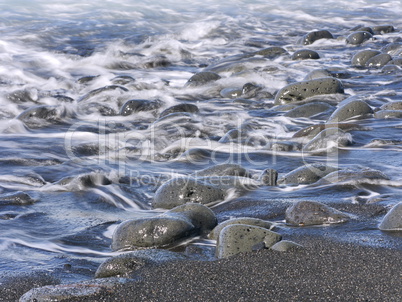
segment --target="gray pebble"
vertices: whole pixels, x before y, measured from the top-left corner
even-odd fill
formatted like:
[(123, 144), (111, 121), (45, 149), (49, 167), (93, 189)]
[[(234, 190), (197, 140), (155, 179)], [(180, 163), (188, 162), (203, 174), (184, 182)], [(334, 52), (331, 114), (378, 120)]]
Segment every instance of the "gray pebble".
[(17, 191), (17, 192), (8, 193), (0, 196), (0, 206), (3, 205), (29, 205), (35, 203), (35, 199), (33, 199), (30, 195), (26, 193), (21, 191)]
[(350, 99), (346, 99), (340, 103), (338, 107), (328, 119), (327, 123), (337, 123), (342, 122), (346, 120), (353, 119), (359, 119), (364, 118), (372, 114), (373, 112), (372, 108), (365, 102), (361, 100)]
[(378, 119), (385, 119), (398, 118), (402, 118), (402, 110), (381, 110), (374, 113), (374, 117)]
[(166, 250), (158, 249), (149, 249), (145, 250), (140, 250), (134, 251), (127, 253), (121, 254), (117, 256), (109, 258), (100, 265), (95, 273), (95, 278), (122, 277), (130, 277), (131, 274), (137, 270), (147, 265), (158, 264), (173, 261), (178, 261), (187, 260), (188, 257), (179, 253), (174, 252)]
[(299, 250), (303, 248), (303, 246), (292, 241), (286, 240), (281, 240), (273, 245), (270, 250), (274, 250), (280, 252), (288, 252), (295, 251)]
[(282, 55), (288, 55), (288, 52), (284, 49), (285, 48), (273, 46), (275, 47), (270, 47), (254, 52), (254, 55), (260, 55), (270, 59), (273, 59)]
[(237, 164), (219, 164), (214, 166), (203, 169), (198, 171), (193, 174), (194, 177), (219, 176), (248, 176), (248, 174), (247, 170), (243, 167)]
[(116, 228), (112, 237), (112, 248), (114, 251), (121, 250), (126, 250), (142, 248), (165, 247), (175, 243), (180, 240), (189, 236), (194, 232), (195, 228), (191, 222), (183, 218), (171, 217), (155, 217), (151, 218), (145, 218), (128, 220), (122, 223)]
[(392, 56), (397, 56), (401, 54), (402, 50), (402, 43), (389, 43), (381, 49), (383, 53), (386, 53)]
[(317, 182), (317, 185), (322, 185), (332, 183), (344, 182), (349, 183), (370, 183), (377, 180), (389, 180), (390, 178), (382, 172), (378, 170), (367, 168), (360, 168), (358, 169), (345, 169), (337, 171), (330, 173)]
[(326, 175), (333, 172), (338, 170), (338, 168), (318, 163), (310, 164), (301, 166), (290, 172), (286, 174), (286, 175), (279, 179), (278, 184), (294, 185), (303, 184), (309, 184), (314, 183)]
[(273, 223), (268, 221), (256, 218), (248, 217), (237, 217), (239, 218), (234, 218), (224, 221), (216, 226), (209, 234), (208, 237), (212, 240), (217, 240), (222, 229), (229, 225), (232, 225), (239, 224), (256, 226), (267, 229), (271, 229), (273, 227)]
[(391, 25), (383, 25), (379, 26), (376, 26), (372, 27), (373, 30), (375, 34), (379, 34), (390, 33), (395, 31), (395, 28)]
[(197, 73), (194, 75), (187, 81), (186, 86), (195, 87), (204, 85), (210, 82), (212, 82), (220, 79), (221, 78), (217, 73), (206, 71)]
[(374, 68), (378, 68), (382, 67), (392, 60), (392, 57), (388, 54), (381, 53), (383, 54), (379, 54), (371, 58), (366, 62), (365, 66), (368, 67)]
[(168, 115), (172, 113), (182, 112), (193, 113), (197, 113), (199, 112), (199, 108), (196, 105), (188, 103), (185, 103), (181, 104), (175, 105), (166, 109), (160, 113), (160, 118)]
[(383, 231), (402, 231), (402, 202), (399, 202), (399, 203), (392, 207), (392, 208), (385, 216), (382, 220), (379, 226), (379, 229)]
[(277, 242), (281, 240), (281, 235), (261, 227), (254, 226), (242, 224), (234, 224), (226, 226), (222, 229), (219, 235), (217, 245), (217, 258), (226, 258), (230, 257), (239, 253), (247, 252), (251, 252), (255, 246), (263, 242), (264, 242), (265, 247), (270, 247)]
[(345, 132), (338, 128), (327, 128), (322, 131), (318, 134), (303, 147), (303, 151), (310, 152), (320, 152), (325, 150), (331, 152), (334, 148), (347, 146), (352, 143), (352, 138), (350, 134)]
[(327, 30), (319, 30), (317, 31), (313, 31), (303, 36), (302, 40), (302, 44), (307, 45), (311, 44), (320, 39), (334, 39), (333, 35)]
[(134, 99), (128, 101), (124, 103), (120, 110), (120, 115), (125, 116), (131, 115), (131, 114), (139, 112), (156, 110), (162, 106), (162, 102), (158, 100), (152, 101), (140, 99)]
[(362, 67), (366, 66), (367, 61), (373, 57), (377, 56), (377, 55), (381, 54), (381, 52), (376, 50), (372, 50), (368, 49), (369, 50), (363, 50), (356, 53), (352, 58), (351, 63), (353, 66)]
[(284, 114), (284, 116), (296, 118), (301, 117), (311, 117), (315, 115), (323, 112), (328, 111), (333, 109), (333, 106), (329, 105), (328, 103), (320, 102), (311, 102), (313, 103), (309, 103), (301, 105), (291, 110)]
[(205, 206), (201, 204), (195, 203), (188, 203), (174, 208), (164, 213), (163, 216), (182, 217), (185, 219), (188, 219), (201, 234), (211, 231), (217, 224), (217, 219), (215, 215), (212, 210)]
[(175, 178), (163, 184), (156, 192), (151, 204), (153, 208), (161, 208), (170, 209), (186, 203), (196, 203), (207, 204), (221, 200), (223, 200), (225, 195), (223, 191), (217, 187), (191, 178)]
[(380, 107), (383, 110), (402, 110), (402, 101), (392, 101), (394, 102), (389, 102), (385, 104)]
[(303, 49), (296, 51), (292, 56), (292, 60), (299, 60), (314, 59), (318, 59), (320, 58), (319, 54), (315, 51), (307, 49)]
[(286, 222), (292, 225), (301, 226), (317, 225), (328, 224), (341, 223), (346, 222), (349, 218), (349, 216), (333, 208), (321, 203), (313, 201), (297, 201), (287, 209), (285, 214)]
[(373, 35), (368, 32), (364, 31), (359, 31), (351, 34), (346, 38), (346, 42), (349, 44), (356, 45), (362, 44), (364, 42), (369, 40), (373, 38)]
[(319, 95), (340, 93), (344, 93), (343, 85), (340, 81), (331, 77), (326, 78), (322, 78), (309, 81), (305, 81), (293, 83), (286, 86), (279, 90), (275, 98), (275, 104), (285, 104), (290, 102), (294, 102), (301, 101), (309, 97)]

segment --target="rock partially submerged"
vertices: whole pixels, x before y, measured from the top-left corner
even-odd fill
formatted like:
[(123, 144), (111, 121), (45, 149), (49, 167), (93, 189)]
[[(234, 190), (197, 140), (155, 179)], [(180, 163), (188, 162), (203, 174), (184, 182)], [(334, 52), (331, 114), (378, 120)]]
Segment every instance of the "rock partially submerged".
[(341, 223), (345, 222), (349, 220), (349, 216), (333, 208), (321, 203), (313, 201), (297, 201), (287, 209), (285, 214), (286, 218), (286, 222), (292, 225), (299, 226), (319, 225), (328, 224), (332, 224)]
[(379, 229), (383, 231), (402, 231), (402, 202), (399, 202), (399, 203), (392, 207), (392, 208), (385, 216), (382, 220), (379, 226)]

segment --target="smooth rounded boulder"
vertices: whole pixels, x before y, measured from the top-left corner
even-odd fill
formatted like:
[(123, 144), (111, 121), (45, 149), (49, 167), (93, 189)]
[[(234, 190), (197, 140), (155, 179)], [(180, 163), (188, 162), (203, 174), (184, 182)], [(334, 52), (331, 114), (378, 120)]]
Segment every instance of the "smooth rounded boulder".
[(158, 208), (171, 209), (177, 206), (187, 203), (196, 203), (207, 204), (222, 200), (224, 199), (225, 195), (224, 191), (217, 187), (216, 186), (199, 181), (192, 178), (175, 178), (163, 184), (156, 192), (151, 204), (153, 208)]
[(211, 82), (213, 82), (220, 79), (221, 77), (216, 73), (207, 71), (203, 71), (195, 74), (188, 80), (185, 86), (194, 87), (201, 86)]
[(267, 229), (271, 229), (274, 225), (274, 223), (264, 220), (256, 218), (248, 217), (237, 217), (239, 218), (235, 218), (229, 219), (219, 224), (209, 233), (208, 237), (213, 240), (217, 240), (223, 228), (224, 228), (229, 225), (241, 224), (245, 225), (249, 225), (261, 227)]
[(275, 97), (275, 105), (286, 104), (292, 102), (296, 102), (301, 101), (309, 97), (320, 95), (342, 93), (344, 93), (344, 89), (340, 80), (330, 77), (312, 80), (293, 83), (286, 86), (279, 90)]
[(218, 237), (216, 253), (217, 258), (227, 258), (240, 253), (249, 252), (253, 251), (254, 247), (261, 244), (267, 249), (282, 239), (281, 235), (277, 233), (261, 227), (242, 224), (233, 224), (227, 226), (222, 229)]
[(304, 165), (295, 169), (288, 173), (278, 180), (278, 184), (290, 185), (309, 184), (317, 182), (320, 179), (328, 174), (338, 170), (338, 168), (318, 163)]
[(307, 49), (303, 49), (296, 51), (292, 56), (292, 60), (300, 60), (313, 59), (315, 60), (320, 58), (320, 55), (315, 51)]
[(379, 229), (383, 231), (402, 231), (402, 202), (399, 202), (399, 203), (392, 207), (392, 208), (385, 216), (382, 220), (379, 226)]
[(191, 114), (197, 113), (199, 112), (199, 108), (196, 105), (188, 103), (183, 103), (181, 104), (175, 105), (168, 108), (161, 112), (159, 117), (161, 118), (168, 115), (172, 113), (182, 112), (193, 113)]
[(307, 45), (311, 44), (320, 39), (334, 39), (333, 35), (327, 30), (317, 30), (319, 31), (314, 31), (310, 32), (303, 36), (302, 40), (302, 44)]
[(335, 148), (347, 146), (352, 144), (352, 136), (348, 133), (345, 132), (338, 128), (334, 127), (335, 128), (329, 128), (325, 129), (318, 134), (312, 139), (303, 147), (303, 151), (308, 152), (312, 152), (331, 151)]
[(128, 101), (124, 103), (120, 110), (120, 115), (125, 116), (131, 115), (131, 114), (139, 112), (156, 110), (162, 106), (162, 103), (158, 100), (152, 101), (140, 99), (134, 99)]
[(305, 226), (316, 225), (331, 224), (342, 223), (348, 221), (349, 216), (333, 208), (321, 203), (313, 201), (297, 201), (287, 209), (285, 213), (285, 218), (287, 223), (292, 225), (299, 226)]
[(358, 67), (362, 67), (366, 66), (367, 61), (373, 57), (377, 56), (377, 55), (381, 54), (381, 52), (376, 50), (366, 49), (368, 50), (363, 50), (358, 52), (352, 57), (351, 64), (354, 66)]
[(130, 250), (140, 248), (165, 247), (175, 243), (179, 240), (188, 237), (195, 229), (194, 225), (186, 219), (173, 217), (154, 217), (152, 218), (145, 218), (128, 220), (120, 224), (115, 230), (112, 237), (112, 250)]
[(368, 59), (365, 65), (370, 68), (380, 68), (382, 67), (392, 60), (392, 58), (389, 54), (383, 53), (382, 53)]
[(373, 114), (373, 109), (365, 102), (361, 100), (350, 99), (346, 99), (339, 104), (337, 108), (328, 119), (327, 123), (337, 123), (352, 119), (359, 119), (364, 118)]
[(363, 43), (373, 38), (373, 35), (366, 31), (358, 31), (349, 35), (346, 39), (346, 43), (349, 44), (354, 45), (358, 45)]

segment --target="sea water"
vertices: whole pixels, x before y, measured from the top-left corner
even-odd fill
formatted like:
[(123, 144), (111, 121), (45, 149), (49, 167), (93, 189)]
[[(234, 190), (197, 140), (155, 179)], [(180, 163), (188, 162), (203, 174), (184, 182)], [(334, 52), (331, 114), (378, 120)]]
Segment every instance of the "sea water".
[[(110, 248), (112, 232), (120, 222), (131, 218), (152, 216), (162, 212), (149, 207), (154, 193), (164, 181), (222, 163), (238, 163), (257, 175), (267, 168), (277, 169), (280, 176), (307, 163), (321, 162), (345, 168), (367, 167), (382, 171), (391, 179), (346, 189), (354, 181), (341, 185), (260, 187), (242, 194), (245, 199), (278, 202), (310, 200), (353, 205), (378, 203), (388, 208), (401, 200), (401, 143), (384, 146), (369, 144), (374, 139), (402, 139), (401, 119), (365, 119), (358, 124), (368, 130), (352, 132), (353, 144), (327, 156), (314, 156), (296, 152), (273, 152), (267, 148), (274, 141), (288, 141), (298, 129), (323, 121), (306, 118), (294, 119), (272, 113), (273, 98), (250, 98), (248, 102), (238, 102), (221, 96), (220, 91), (242, 87), (246, 83), (253, 83), (272, 95), (287, 84), (303, 80), (307, 73), (316, 69), (334, 67), (347, 71), (352, 75), (344, 80), (345, 93), (350, 96), (364, 96), (373, 108), (401, 98), (401, 72), (390, 74), (374, 70), (357, 70), (349, 62), (356, 51), (368, 48), (378, 49), (389, 43), (400, 41), (402, 5), (397, 1), (264, 1), (250, 0), (218, 1), (125, 1), (121, 0), (95, 1), (2, 0), (0, 4), (0, 205), (0, 272), (48, 271), (66, 281), (88, 279), (102, 260), (114, 254)], [(332, 232), (326, 228), (306, 228), (299, 232), (372, 245), (401, 248), (398, 235), (379, 232), (377, 225), (382, 216), (378, 215), (367, 224), (358, 220)], [(234, 68), (235, 58), (271, 46), (281, 46), (291, 53), (300, 48), (299, 39), (309, 31), (328, 29), (336, 39), (319, 41), (307, 47), (320, 53), (321, 60), (294, 61), (282, 58), (248, 60)], [(379, 35), (363, 46), (353, 47), (346, 45), (345, 38), (356, 26), (394, 25), (396, 32)], [(226, 59), (231, 68), (221, 70), (217, 84), (191, 88), (185, 84), (191, 76)], [(158, 100), (163, 105), (157, 110), (124, 116), (118, 114), (123, 103), (131, 99)], [(235, 216), (270, 217), (281, 224), (284, 214), (272, 215), (257, 202), (254, 208), (228, 210), (220, 214), (220, 220)], [(199, 107), (200, 114), (179, 116), (165, 120), (157, 118), (162, 110), (182, 102), (193, 103)], [(229, 130), (243, 128), (251, 129), (248, 140), (224, 144), (221, 140)], [(51, 118), (38, 118), (26, 111), (37, 106), (51, 107)], [(228, 195), (227, 203), (240, 197), (234, 193)], [(283, 234), (296, 232), (284, 227)]]

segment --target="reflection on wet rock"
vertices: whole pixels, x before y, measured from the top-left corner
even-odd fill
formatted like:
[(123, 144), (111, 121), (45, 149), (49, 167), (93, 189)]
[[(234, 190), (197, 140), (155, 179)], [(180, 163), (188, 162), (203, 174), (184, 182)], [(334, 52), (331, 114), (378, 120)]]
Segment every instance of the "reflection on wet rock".
[(349, 216), (333, 208), (321, 203), (313, 201), (300, 201), (296, 202), (286, 210), (286, 222), (293, 225), (300, 226), (318, 225), (327, 224), (331, 224), (342, 223), (348, 221)]
[(350, 34), (346, 39), (346, 43), (353, 45), (358, 45), (363, 43), (369, 40), (373, 39), (373, 35), (366, 31), (360, 31)]
[(382, 220), (379, 226), (379, 229), (385, 231), (401, 231), (402, 229), (402, 202), (399, 202), (399, 203), (392, 207), (392, 208), (386, 215)]
[(307, 49), (303, 49), (295, 52), (292, 56), (292, 60), (301, 60), (312, 59), (316, 60), (320, 58), (320, 55), (315, 51)]

